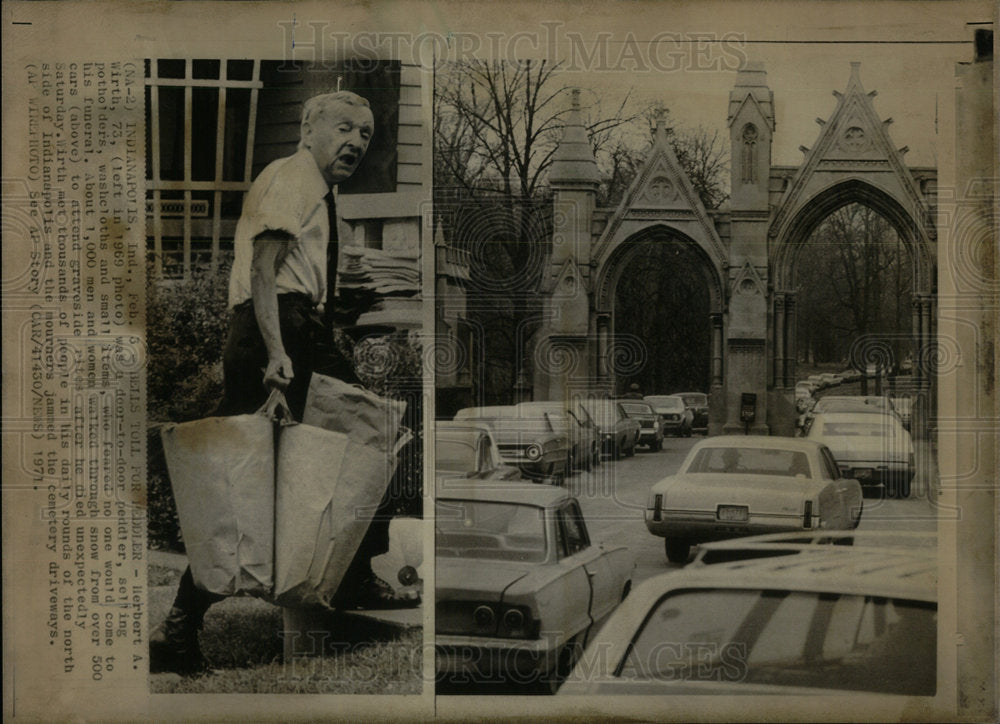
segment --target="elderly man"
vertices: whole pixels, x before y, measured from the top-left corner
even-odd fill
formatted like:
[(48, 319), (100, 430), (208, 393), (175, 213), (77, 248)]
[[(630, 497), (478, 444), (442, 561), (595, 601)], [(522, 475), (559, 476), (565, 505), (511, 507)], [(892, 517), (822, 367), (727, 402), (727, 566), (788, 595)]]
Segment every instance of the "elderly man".
[[(334, 294), (338, 254), (338, 226), (333, 187), (355, 173), (373, 135), (373, 116), (366, 99), (348, 91), (314, 96), (304, 104), (299, 149), (294, 155), (272, 162), (261, 172), (246, 197), (234, 240), (235, 257), (230, 279), (229, 298), (232, 316), (223, 359), (224, 393), (217, 415), (249, 414), (261, 407), (274, 387), (283, 390), (293, 417), (301, 421), (311, 374), (315, 371), (355, 381), (350, 362), (333, 345), (333, 323), (352, 315), (335, 304)], [(196, 588), (189, 568), (182, 576), (175, 602), (162, 627), (151, 636), (151, 668), (192, 673), (205, 668), (196, 636), (209, 605), (222, 598)], [(378, 608), (415, 604), (413, 599), (397, 599), (391, 587), (371, 573), (370, 560), (373, 551), (386, 546), (366, 540), (341, 588), (350, 590), (340, 605)]]

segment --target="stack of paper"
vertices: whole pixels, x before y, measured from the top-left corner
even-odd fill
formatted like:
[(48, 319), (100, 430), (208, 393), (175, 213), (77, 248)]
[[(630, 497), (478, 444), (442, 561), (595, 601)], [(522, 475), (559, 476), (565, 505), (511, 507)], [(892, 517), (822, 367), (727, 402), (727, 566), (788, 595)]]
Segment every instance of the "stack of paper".
[(407, 296), (420, 294), (419, 252), (413, 251), (398, 251), (390, 252), (360, 247), (344, 248), (343, 259), (344, 263), (339, 271), (339, 287), (344, 288), (366, 288), (381, 296)]

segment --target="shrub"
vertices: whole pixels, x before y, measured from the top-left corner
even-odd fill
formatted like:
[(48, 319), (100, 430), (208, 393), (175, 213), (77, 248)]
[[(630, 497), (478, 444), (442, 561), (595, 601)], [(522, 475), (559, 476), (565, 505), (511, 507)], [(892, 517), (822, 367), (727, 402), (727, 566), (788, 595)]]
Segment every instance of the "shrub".
[(147, 434), (147, 467), (148, 535), (150, 546), (183, 550), (175, 507), (162, 449), (157, 422), (183, 422), (211, 415), (222, 395), (221, 359), (228, 325), (227, 304), (228, 268), (195, 270), (190, 279), (183, 281), (166, 280), (158, 276), (150, 264), (148, 269), (147, 330), (148, 361), (147, 374), (147, 416), (150, 422)]

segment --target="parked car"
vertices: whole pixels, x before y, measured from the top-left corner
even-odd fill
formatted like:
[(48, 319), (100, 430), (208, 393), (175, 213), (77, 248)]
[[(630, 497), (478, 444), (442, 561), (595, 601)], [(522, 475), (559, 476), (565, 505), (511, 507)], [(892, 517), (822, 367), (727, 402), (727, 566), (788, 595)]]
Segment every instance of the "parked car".
[(903, 427), (908, 431), (912, 431), (912, 398), (908, 394), (891, 396), (890, 401), (893, 408), (897, 414)]
[(465, 677), (473, 681), (506, 676), (516, 682), (541, 684), (552, 690), (568, 672), (589, 637), (629, 593), (635, 560), (626, 547), (592, 542), (577, 500), (561, 489), (514, 485), (439, 490), (436, 501), (436, 663), (439, 675)]
[(615, 459), (623, 456), (630, 456), (634, 455), (640, 429), (638, 421), (630, 418), (624, 411), (620, 402), (608, 399), (593, 399), (582, 402), (583, 406), (597, 425), (601, 435), (601, 453)]
[(857, 481), (843, 478), (831, 453), (823, 445), (801, 439), (764, 436), (719, 436), (699, 442), (691, 450), (677, 473), (652, 485), (645, 512), (646, 527), (652, 534), (664, 537), (668, 561), (683, 564), (688, 558), (692, 544), (763, 533), (825, 529), (854, 529), (859, 524), (863, 504), (861, 487)]
[(915, 475), (915, 460), (913, 444), (909, 434), (895, 416), (886, 413), (874, 414), (859, 412), (824, 412), (815, 416), (809, 429), (808, 438), (826, 445), (832, 452), (843, 475), (855, 478), (864, 486), (884, 486), (888, 495), (906, 498), (910, 493), (912, 480)]
[(524, 476), (536, 481), (546, 480), (561, 485), (569, 471), (567, 462), (570, 450), (568, 440), (559, 421), (553, 422), (547, 414), (522, 416), (514, 406), (480, 408), (466, 408), (456, 413), (456, 420), (480, 422), (489, 426), (496, 442), (501, 458), (505, 463), (516, 466)]
[(796, 399), (805, 398), (810, 398), (814, 392), (818, 389), (818, 385), (808, 381), (801, 381), (796, 384), (795, 391), (795, 395)]
[(680, 437), (690, 437), (693, 425), (693, 413), (684, 403), (683, 399), (675, 395), (651, 395), (644, 398), (659, 416), (661, 427), (665, 437), (668, 432)]
[(488, 479), (511, 480), (520, 479), (520, 472), (516, 466), (505, 464), (500, 456), (498, 448), (488, 425), (480, 423), (461, 421), (438, 421), (435, 425), (435, 471), (438, 479)]
[(861, 414), (870, 414), (877, 415), (890, 414), (902, 421), (898, 414), (887, 399), (879, 396), (854, 396), (828, 395), (818, 399), (807, 413), (803, 427), (805, 434), (809, 431), (813, 419), (817, 414), (831, 412), (853, 412)]
[(937, 559), (932, 549), (873, 545), (835, 545), (798, 541), (792, 535), (788, 541), (772, 540), (762, 544), (754, 537), (706, 545), (706, 555), (719, 551), (718, 563), (694, 566), (646, 580), (632, 593), (593, 640), (563, 686), (559, 695), (672, 694), (810, 694), (821, 708), (831, 705), (823, 695), (849, 693), (854, 701), (869, 695), (883, 707), (891, 704), (886, 695), (932, 696), (936, 693), (937, 613)]
[(692, 410), (693, 415), (692, 430), (699, 431), (707, 434), (708, 427), (709, 403), (707, 394), (699, 392), (679, 392), (674, 394), (682, 398), (687, 406)]
[(640, 426), (638, 443), (646, 446), (652, 451), (658, 451), (662, 449), (663, 435), (659, 416), (654, 410), (651, 405), (643, 400), (622, 400), (621, 404), (624, 411), (629, 417), (638, 421)]
[(597, 427), (585, 409), (578, 403), (574, 405), (556, 401), (550, 402), (532, 401), (520, 403), (515, 406), (521, 414), (525, 413), (534, 415), (547, 413), (552, 420), (558, 420), (562, 423), (571, 447), (571, 467), (576, 469), (591, 470), (593, 466), (599, 464), (601, 459), (599, 435)]

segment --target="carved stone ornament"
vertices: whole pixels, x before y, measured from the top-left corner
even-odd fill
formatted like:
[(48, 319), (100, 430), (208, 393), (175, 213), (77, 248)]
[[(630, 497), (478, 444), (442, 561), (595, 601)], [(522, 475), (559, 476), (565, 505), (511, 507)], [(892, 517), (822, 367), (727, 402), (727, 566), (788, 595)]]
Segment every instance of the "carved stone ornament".
[(865, 150), (869, 147), (869, 142), (865, 130), (861, 127), (857, 125), (851, 125), (845, 131), (842, 137), (841, 144), (844, 149), (850, 151), (857, 152)]
[(656, 176), (650, 181), (644, 194), (647, 201), (657, 204), (661, 204), (676, 200), (678, 193), (672, 182), (664, 176)]

